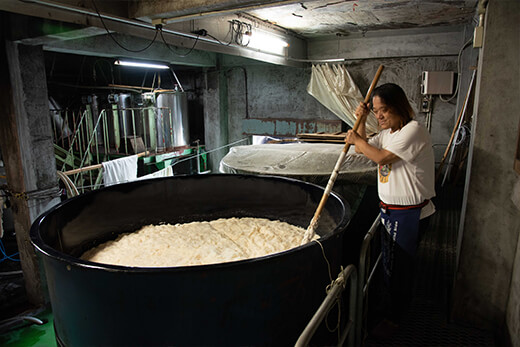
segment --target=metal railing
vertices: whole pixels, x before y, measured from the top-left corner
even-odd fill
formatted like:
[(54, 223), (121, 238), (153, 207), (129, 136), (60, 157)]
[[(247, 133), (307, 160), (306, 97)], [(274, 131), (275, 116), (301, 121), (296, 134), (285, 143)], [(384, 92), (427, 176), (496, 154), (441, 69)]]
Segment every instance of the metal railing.
[[(98, 114), (94, 114), (92, 107), (86, 105), (84, 110), (75, 111), (51, 109), (55, 151), (58, 171), (64, 171), (72, 169), (80, 169), (87, 166), (98, 164), (110, 159), (110, 156), (123, 156), (133, 154), (137, 151), (149, 151), (156, 152), (174, 144), (172, 111), (168, 108), (160, 107), (120, 108), (113, 104), (111, 109), (104, 109)], [(99, 188), (102, 183), (102, 175), (101, 170), (90, 170), (73, 175), (72, 181), (82, 191)], [(133, 145), (131, 149), (129, 142)]]
[(330, 309), (334, 306), (344, 290), (350, 279), (349, 319), (342, 333), (338, 342), (338, 346), (343, 346), (345, 341), (349, 336), (349, 346), (354, 346), (355, 341), (356, 323), (355, 319), (356, 315), (356, 310), (358, 278), (355, 266), (351, 264), (341, 271), (329, 290), (327, 295), (322, 303), (296, 342), (295, 346), (299, 347), (308, 346), (314, 334), (327, 315)]
[(376, 218), (365, 236), (361, 245), (358, 269), (352, 264), (348, 265), (338, 276), (338, 277), (333, 283), (324, 300), (296, 342), (295, 346), (299, 347), (308, 346), (314, 334), (345, 288), (350, 278), (349, 313), (349, 320), (338, 342), (338, 346), (343, 346), (348, 336), (348, 346), (361, 346), (362, 342), (363, 326), (366, 325), (366, 319), (365, 310), (368, 309), (368, 289), (372, 281), (375, 272), (381, 260), (382, 255), (379, 253), (376, 260), (371, 267), (371, 252), (375, 235), (377, 234), (381, 223), (380, 213)]
[(362, 335), (363, 333), (363, 327), (366, 323), (366, 319), (365, 310), (368, 309), (368, 290), (374, 274), (381, 260), (381, 253), (379, 253), (373, 266), (371, 268), (371, 257), (372, 241), (378, 230), (381, 223), (381, 216), (379, 213), (363, 240), (360, 251), (360, 257), (358, 266), (359, 272), (359, 277), (357, 295), (357, 305), (358, 309), (356, 315), (356, 322), (358, 323), (356, 326), (356, 346), (361, 346)]

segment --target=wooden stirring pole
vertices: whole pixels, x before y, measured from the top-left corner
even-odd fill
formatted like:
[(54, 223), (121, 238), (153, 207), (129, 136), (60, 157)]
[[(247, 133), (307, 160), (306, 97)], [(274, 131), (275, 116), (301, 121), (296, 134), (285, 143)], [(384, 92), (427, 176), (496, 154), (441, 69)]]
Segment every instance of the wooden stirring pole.
[[(316, 211), (304, 235), (301, 245), (302, 245), (310, 241), (314, 236), (318, 221), (322, 211), (329, 196), (331, 191), (339, 172), (341, 166), (350, 147), (350, 143), (346, 143), (343, 149), (331, 175), (323, 195)], [(364, 101), (365, 104), (369, 102), (372, 93), (379, 79), (383, 69), (383, 65), (380, 65), (377, 71), (366, 95)], [(361, 117), (358, 117), (352, 129), (353, 131), (357, 131), (360, 124)]]

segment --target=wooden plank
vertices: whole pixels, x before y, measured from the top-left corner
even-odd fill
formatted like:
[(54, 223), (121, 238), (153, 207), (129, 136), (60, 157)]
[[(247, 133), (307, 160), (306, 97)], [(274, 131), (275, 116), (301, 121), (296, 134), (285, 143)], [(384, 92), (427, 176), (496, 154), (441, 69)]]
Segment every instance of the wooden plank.
[(335, 133), (307, 133), (297, 134), (297, 138), (306, 142), (321, 142), (340, 143), (344, 143), (344, 141), (346, 134), (345, 132), (337, 132)]

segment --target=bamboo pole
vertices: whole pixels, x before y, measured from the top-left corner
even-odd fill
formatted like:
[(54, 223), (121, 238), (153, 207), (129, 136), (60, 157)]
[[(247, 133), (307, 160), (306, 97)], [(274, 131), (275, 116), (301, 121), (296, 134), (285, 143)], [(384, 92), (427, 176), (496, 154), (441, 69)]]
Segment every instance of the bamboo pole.
[[(305, 233), (302, 241), (302, 245), (310, 241), (313, 237), (322, 211), (329, 196), (331, 191), (339, 172), (341, 166), (350, 147), (350, 143), (346, 143), (337, 161), (320, 202), (316, 211)], [(380, 65), (377, 71), (366, 95), (364, 101), (365, 104), (370, 101), (370, 97), (379, 79), (384, 67)], [(358, 117), (352, 129), (353, 131), (357, 131), (360, 125), (360, 121), (362, 117)]]
[[(68, 175), (66, 176), (71, 175), (96, 169), (98, 169), (102, 168), (102, 164), (96, 164), (92, 165), (63, 172), (63, 174)], [(146, 155), (150, 153), (147, 151), (136, 154), (139, 157), (141, 157)]]
[(473, 71), (472, 77), (469, 86), (468, 90), (466, 94), (464, 102), (462, 106), (458, 117), (453, 129), (451, 136), (444, 154), (440, 162), (435, 180), (437, 182), (441, 176), (443, 167), (446, 159), (450, 150), (454, 139), (456, 134), (457, 134), (461, 124), (461, 120), (462, 120), (465, 113), (468, 101), (472, 91), (473, 84), (475, 79), (476, 71)]

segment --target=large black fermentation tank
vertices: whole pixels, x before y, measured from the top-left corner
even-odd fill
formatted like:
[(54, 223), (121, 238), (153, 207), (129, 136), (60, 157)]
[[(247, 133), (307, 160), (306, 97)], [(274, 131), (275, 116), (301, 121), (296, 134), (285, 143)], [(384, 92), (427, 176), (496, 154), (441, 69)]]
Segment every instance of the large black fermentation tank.
[(39, 217), (32, 225), (31, 239), (43, 261), (54, 319), (56, 335), (59, 343), (67, 346), (228, 345), (293, 345), (326, 295), (325, 288), (331, 281), (325, 254), (331, 267), (331, 274), (335, 278), (340, 270), (342, 239), (350, 214), (348, 205), (337, 195), (331, 194), (323, 211), (317, 231), (323, 250), (316, 241), (281, 253), (252, 259), (211, 265), (162, 268), (136, 268), (98, 264), (78, 259), (83, 252), (93, 246), (148, 224), (206, 221), (224, 217), (259, 217), (280, 220), (307, 228), (323, 194), (323, 187), (296, 180), (277, 177), (222, 174), (160, 178), (112, 186), (67, 200)]

